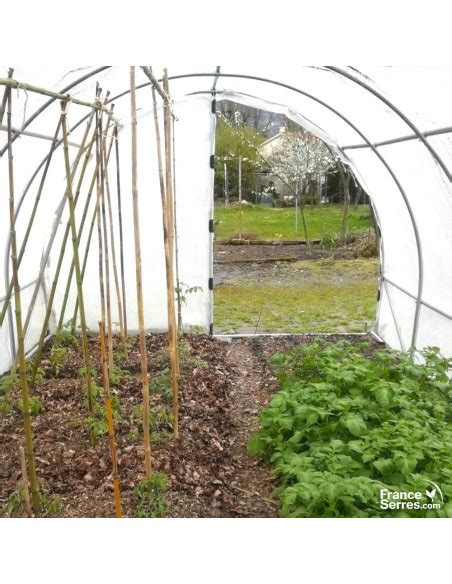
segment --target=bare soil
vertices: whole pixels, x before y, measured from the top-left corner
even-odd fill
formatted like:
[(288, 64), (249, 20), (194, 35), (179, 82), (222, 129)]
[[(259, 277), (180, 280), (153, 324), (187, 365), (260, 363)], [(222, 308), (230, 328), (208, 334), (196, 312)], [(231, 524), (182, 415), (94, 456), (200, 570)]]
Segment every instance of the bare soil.
[[(184, 336), (182, 356), (180, 402), (180, 441), (173, 440), (169, 421), (161, 420), (153, 427), (153, 470), (163, 472), (169, 481), (166, 497), (168, 517), (274, 517), (278, 515), (278, 503), (271, 497), (277, 480), (266, 465), (247, 453), (246, 443), (258, 426), (258, 414), (278, 385), (266, 360), (270, 355), (299, 343), (312, 341), (312, 337), (295, 337), (238, 339), (227, 342), (204, 335)], [(88, 414), (82, 379), (77, 372), (82, 365), (81, 348), (72, 349), (63, 371), (55, 378), (48, 356), (44, 359), (45, 381), (33, 392), (42, 402), (43, 410), (32, 417), (35, 451), (39, 479), (48, 499), (58, 501), (57, 509), (44, 509), (42, 516), (81, 517), (110, 517), (114, 515), (110, 456), (107, 436), (101, 436), (95, 446), (90, 445), (89, 433), (85, 420)], [(120, 411), (116, 426), (121, 491), (124, 516), (134, 517), (136, 513), (136, 501), (131, 491), (144, 474), (144, 467), (140, 419), (134, 419), (134, 412), (141, 401), (138, 346), (135, 338), (128, 360), (117, 363), (131, 375), (112, 389), (119, 399)], [(20, 485), (19, 445), (23, 443), (22, 416), (16, 406), (11, 413), (2, 416), (0, 436), (0, 516), (24, 516), (22, 505), (8, 509), (8, 498)], [(151, 382), (168, 367), (165, 335), (149, 335), (147, 341)], [(151, 411), (156, 412), (171, 408), (168, 399), (153, 390), (151, 397)], [(99, 370), (98, 339), (90, 338), (91, 363)]]
[(377, 252), (374, 232), (370, 231), (367, 233), (359, 234), (345, 246), (340, 246), (329, 249), (323, 247), (317, 243), (312, 243), (309, 247), (306, 243), (290, 244), (284, 241), (265, 244), (249, 242), (239, 245), (236, 241), (235, 245), (220, 243), (214, 243), (214, 264), (247, 263), (252, 262), (257, 263), (280, 262), (293, 262), (303, 260), (317, 260), (330, 258), (337, 259), (350, 259), (360, 257), (377, 257)]

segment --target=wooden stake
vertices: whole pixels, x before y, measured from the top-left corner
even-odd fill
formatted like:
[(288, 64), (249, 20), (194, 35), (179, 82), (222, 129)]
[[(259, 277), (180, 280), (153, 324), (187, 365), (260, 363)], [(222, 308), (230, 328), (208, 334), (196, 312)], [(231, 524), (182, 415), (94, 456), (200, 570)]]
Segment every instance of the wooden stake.
[[(154, 86), (152, 89), (154, 121), (156, 136), (157, 156), (160, 187), (162, 206), (162, 216), (164, 243), (167, 292), (168, 341), (169, 345), (170, 362), (172, 375), (173, 401), (173, 428), (174, 436), (178, 439), (178, 384), (178, 374), (175, 356), (174, 345), (177, 344), (177, 331), (173, 331), (173, 321), (175, 325), (174, 302), (174, 284), (171, 243), (169, 232), (170, 215), (168, 209), (168, 194), (167, 190), (168, 176), (168, 166), (167, 167), (167, 182), (165, 185), (161, 147), (161, 141), (156, 98)], [(168, 165), (167, 137), (167, 129), (166, 110), (164, 114), (165, 130), (165, 144), (166, 164)], [(176, 382), (176, 392), (174, 390)]]
[(112, 472), (114, 492), (115, 508), (115, 516), (119, 518), (122, 514), (119, 481), (114, 424), (112, 411), (111, 398), (109, 379), (108, 358), (106, 353), (105, 340), (105, 329), (104, 322), (100, 321), (99, 326), (100, 347), (102, 363), (104, 398), (107, 417), (109, 437), (111, 457), (112, 459)]
[(22, 394), (22, 413), (25, 437), (25, 444), (32, 498), (33, 509), (36, 514), (41, 510), (41, 503), (36, 468), (33, 445), (33, 439), (30, 412), (29, 397), (23, 329), (22, 324), (21, 296), (18, 272), (17, 249), (15, 226), (15, 205), (13, 155), (12, 148), (11, 111), (12, 102), (11, 91), (9, 89), (7, 99), (8, 152), (9, 198), (9, 207), (11, 238), (11, 254), (14, 288), (14, 294), (17, 338), (18, 342), (19, 369), (20, 375), (20, 382)]
[(123, 240), (122, 206), (121, 195), (120, 167), (119, 152), (119, 139), (118, 130), (116, 126), (115, 131), (115, 142), (116, 164), (116, 174), (117, 196), (119, 226), (120, 246), (120, 258), (121, 280), (123, 307), (123, 323), (126, 340), (127, 341), (128, 330), (127, 321), (127, 309), (125, 281), (124, 257)]
[(23, 446), (19, 446), (21, 467), (22, 474), (23, 492), (24, 501), (27, 514), (30, 518), (32, 515), (32, 510), (30, 498), (28, 479), (26, 462), (25, 453)]
[(69, 210), (73, 249), (73, 258), (75, 270), (77, 287), (77, 293), (80, 311), (82, 344), (89, 408), (91, 415), (94, 410), (92, 387), (91, 371), (86, 322), (84, 306), (84, 302), (79, 255), (76, 223), (75, 216), (75, 205), (72, 190), (70, 164), (69, 160), (68, 145), (66, 110), (66, 102), (61, 101), (61, 108), (63, 139), (63, 148), (65, 163), (67, 186), (67, 195)]
[[(173, 400), (173, 431), (175, 439), (179, 439), (179, 407), (178, 403), (179, 385), (179, 363), (177, 329), (174, 296), (175, 292), (173, 263), (174, 255), (174, 210), (173, 187), (172, 160), (172, 141), (171, 137), (172, 123), (172, 117), (169, 99), (167, 99), (164, 105), (165, 158), (166, 174), (166, 208), (167, 224), (169, 243), (169, 264), (167, 272), (167, 283), (168, 313), (169, 318), (168, 322), (169, 342), (169, 346), (171, 365)], [(166, 68), (164, 71), (163, 88), (166, 95), (169, 96), (168, 76)]]
[(136, 104), (135, 75), (135, 67), (131, 65), (130, 70), (131, 122), (132, 148), (132, 182), (133, 212), (136, 270), (137, 306), (138, 311), (139, 331), (141, 362), (142, 388), (143, 396), (143, 424), (144, 444), (146, 476), (149, 477), (152, 471), (150, 442), (149, 419), (149, 388), (148, 373), (147, 352), (144, 325), (144, 315), (142, 281), (141, 245), (140, 236), (138, 192), (137, 183), (137, 127)]

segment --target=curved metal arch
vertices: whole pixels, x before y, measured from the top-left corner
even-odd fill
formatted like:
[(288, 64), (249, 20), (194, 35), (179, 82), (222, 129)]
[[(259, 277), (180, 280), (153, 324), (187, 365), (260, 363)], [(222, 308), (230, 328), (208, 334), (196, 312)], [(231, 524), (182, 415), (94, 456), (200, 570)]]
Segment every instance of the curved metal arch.
[(418, 287), (412, 337), (411, 346), (415, 348), (419, 324), (420, 310), (422, 303), (424, 276), (422, 245), (418, 228), (414, 214), (406, 193), (396, 175), (386, 160), (371, 142), (367, 138), (349, 119), (327, 103), (305, 91), (284, 83), (269, 79), (250, 75), (238, 74), (216, 73), (194, 73), (192, 74), (177, 75), (169, 78), (171, 80), (180, 79), (190, 77), (209, 77), (217, 75), (221, 77), (242, 78), (274, 84), (298, 93), (318, 103), (339, 117), (357, 133), (382, 163), (390, 174), (403, 198), (406, 207), (409, 214), (415, 237), (418, 259)]
[(452, 176), (442, 158), (436, 151), (416, 125), (394, 104), (380, 92), (360, 79), (352, 75), (345, 70), (338, 67), (330, 66), (326, 66), (325, 69), (348, 79), (366, 90), (376, 97), (392, 110), (404, 123), (408, 125), (415, 135), (422, 143), (444, 172), (449, 181), (452, 181)]
[[(308, 98), (323, 106), (341, 119), (360, 136), (385, 167), (394, 181), (403, 199), (409, 215), (415, 237), (418, 259), (418, 289), (416, 299), (416, 306), (414, 318), (412, 340), (411, 345), (414, 347), (416, 343), (423, 290), (423, 283), (424, 277), (422, 247), (420, 236), (415, 217), (407, 196), (403, 188), (394, 172), (386, 160), (378, 151), (375, 147), (367, 138), (349, 119), (334, 108), (319, 98), (288, 84), (274, 80), (257, 76), (242, 74), (234, 74), (215, 72), (213, 73), (191, 73), (171, 76), (168, 80), (175, 80), (196, 77), (214, 77), (241, 78), (273, 84), (295, 92)], [(128, 94), (131, 90), (127, 90), (109, 99), (108, 104)], [(137, 90), (150, 85), (150, 81), (136, 87)], [(77, 85), (83, 81), (79, 80), (78, 82), (73, 82), (72, 87)], [(40, 111), (35, 113), (33, 119), (39, 115)], [(103, 70), (109, 67), (103, 67), (99, 70)], [(91, 76), (96, 73), (92, 72)]]

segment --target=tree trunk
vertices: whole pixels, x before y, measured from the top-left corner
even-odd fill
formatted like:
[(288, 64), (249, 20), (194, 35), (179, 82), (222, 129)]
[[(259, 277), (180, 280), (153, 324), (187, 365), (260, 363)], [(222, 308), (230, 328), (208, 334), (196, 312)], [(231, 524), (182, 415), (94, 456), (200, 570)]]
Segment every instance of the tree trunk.
[(338, 166), (340, 175), (343, 192), (343, 209), (342, 224), (341, 239), (343, 244), (345, 245), (347, 241), (348, 231), (349, 212), (349, 208), (350, 198), (349, 193), (350, 173), (348, 169), (343, 167), (341, 163)]

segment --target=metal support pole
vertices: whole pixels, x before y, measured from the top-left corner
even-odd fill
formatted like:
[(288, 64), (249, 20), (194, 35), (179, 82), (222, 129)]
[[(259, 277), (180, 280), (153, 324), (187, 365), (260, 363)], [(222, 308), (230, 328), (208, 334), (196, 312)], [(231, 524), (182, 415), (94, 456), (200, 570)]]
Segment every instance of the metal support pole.
[(229, 206), (228, 184), (227, 165), (225, 160), (224, 165), (224, 190), (225, 206)]
[(452, 176), (441, 157), (427, 140), (414, 123), (397, 107), (393, 103), (377, 90), (360, 79), (352, 75), (345, 70), (337, 67), (329, 66), (326, 69), (334, 72), (343, 77), (345, 77), (354, 83), (358, 85), (375, 96), (395, 113), (401, 119), (406, 123), (429, 152), (430, 154), (442, 169), (449, 181), (452, 181)]
[(242, 200), (242, 158), (243, 157), (239, 156), (238, 163), (238, 190), (239, 200), (239, 204), (241, 204)]

